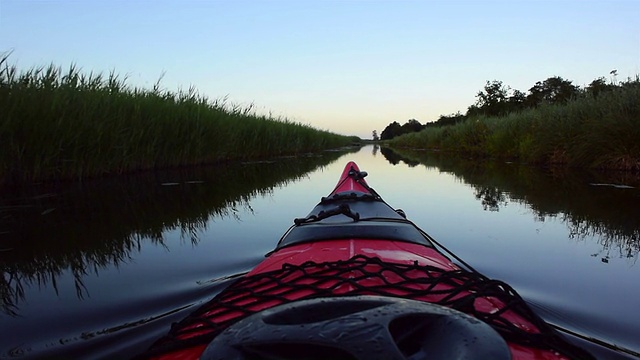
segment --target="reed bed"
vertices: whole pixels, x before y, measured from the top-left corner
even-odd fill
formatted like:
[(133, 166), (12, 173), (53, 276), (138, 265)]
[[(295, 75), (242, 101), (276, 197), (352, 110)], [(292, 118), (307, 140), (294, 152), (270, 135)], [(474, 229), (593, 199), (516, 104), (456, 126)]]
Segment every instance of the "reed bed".
[(471, 118), (465, 122), (449, 126), (426, 129), (420, 132), (408, 134), (392, 139), (389, 143), (391, 147), (426, 148), (463, 152), (475, 156), (501, 158), (541, 164), (558, 164), (575, 167), (595, 168), (640, 171), (640, 80), (636, 78), (627, 82), (611, 91), (595, 97), (586, 95), (562, 105), (545, 105), (500, 117), (487, 117)]
[(352, 143), (350, 138), (284, 119), (255, 114), (252, 106), (233, 105), (224, 100), (210, 100), (192, 88), (175, 92), (160, 89), (158, 82), (151, 90), (127, 86), (125, 78), (111, 72), (107, 75), (100, 73), (83, 73), (74, 64), (65, 70), (53, 65), (35, 68), (19, 72), (15, 65), (9, 65), (6, 56), (0, 59), (0, 141), (2, 148), (0, 155), (0, 182), (30, 182), (57, 179), (79, 179), (109, 174), (119, 174), (139, 170), (299, 154), (344, 146)]

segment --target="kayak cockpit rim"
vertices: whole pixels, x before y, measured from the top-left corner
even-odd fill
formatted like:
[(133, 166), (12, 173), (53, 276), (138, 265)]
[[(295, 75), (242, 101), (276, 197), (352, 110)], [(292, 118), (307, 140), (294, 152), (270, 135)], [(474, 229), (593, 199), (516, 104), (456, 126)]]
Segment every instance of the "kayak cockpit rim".
[(395, 210), (385, 202), (376, 193), (375, 195), (357, 192), (341, 192), (324, 199), (312, 210), (306, 218), (295, 219), (294, 223), (280, 239), (274, 251), (290, 245), (323, 240), (344, 239), (390, 240), (414, 243), (430, 247), (435, 246), (428, 236), (412, 222), (406, 219), (406, 216), (402, 210)]

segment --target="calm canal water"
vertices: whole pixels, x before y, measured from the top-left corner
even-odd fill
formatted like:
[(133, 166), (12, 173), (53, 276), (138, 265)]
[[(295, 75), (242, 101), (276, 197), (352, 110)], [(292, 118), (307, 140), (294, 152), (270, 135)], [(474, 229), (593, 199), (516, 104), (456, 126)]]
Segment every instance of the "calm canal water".
[(598, 354), (605, 359), (640, 351), (640, 189), (628, 183), (605, 181), (589, 174), (551, 172), (515, 164), (475, 162), (434, 153), (397, 154), (369, 146), (360, 149), (265, 162), (137, 175), (73, 185), (50, 185), (3, 193), (0, 200), (0, 358), (74, 357), (91, 358), (127, 357), (144, 350), (169, 327), (261, 261), (296, 217), (306, 216), (313, 206), (333, 188), (346, 161), (353, 160), (369, 174), (368, 181), (392, 207), (402, 208), (415, 223), (481, 273), (510, 283), (545, 319), (558, 326), (628, 350)]

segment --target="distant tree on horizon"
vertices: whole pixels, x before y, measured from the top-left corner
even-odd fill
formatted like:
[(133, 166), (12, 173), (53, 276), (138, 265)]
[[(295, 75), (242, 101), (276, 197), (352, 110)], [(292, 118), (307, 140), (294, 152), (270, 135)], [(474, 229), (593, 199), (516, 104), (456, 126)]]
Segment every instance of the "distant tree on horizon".
[(468, 107), (465, 115), (460, 112), (448, 115), (442, 115), (436, 120), (422, 125), (415, 119), (410, 120), (402, 126), (396, 121), (389, 124), (381, 133), (380, 140), (387, 140), (409, 132), (419, 131), (426, 127), (450, 126), (473, 117), (484, 116), (502, 116), (528, 108), (533, 108), (543, 104), (558, 104), (565, 103), (579, 96), (597, 96), (604, 92), (610, 91), (618, 87), (624, 87), (634, 83), (632, 78), (627, 82), (617, 82), (617, 70), (612, 70), (609, 74), (613, 78), (608, 83), (604, 76), (593, 80), (589, 85), (582, 89), (571, 82), (559, 76), (553, 76), (541, 81), (536, 82), (526, 93), (512, 88), (498, 80), (486, 81), (485, 86), (476, 95), (476, 102)]
[(476, 94), (476, 103), (470, 106), (467, 112), (467, 116), (479, 115), (492, 116), (499, 116), (504, 115), (512, 111), (516, 108), (521, 107), (525, 99), (525, 94), (518, 90), (513, 90), (510, 86), (504, 85), (502, 81), (497, 80), (487, 81), (483, 89)]
[(459, 122), (466, 120), (466, 116), (459, 111), (452, 114), (446, 115), (442, 115), (434, 122), (430, 122), (423, 125), (426, 127), (436, 127), (452, 125)]
[(395, 121), (391, 123), (382, 131), (381, 136), (381, 140), (389, 140), (401, 134), (401, 125), (396, 121)]
[(396, 121), (393, 122), (386, 127), (381, 134), (380, 139), (383, 140), (388, 140), (400, 135), (408, 133), (421, 131), (425, 126), (421, 124), (418, 120), (414, 119), (410, 119), (403, 125), (401, 125)]
[(604, 77), (599, 78), (595, 79), (586, 87), (585, 92), (590, 95), (595, 97), (600, 95), (602, 93), (607, 92), (613, 90), (615, 86), (607, 83)]
[(544, 103), (549, 103), (553, 104), (560, 103), (565, 103), (571, 99), (579, 95), (579, 88), (571, 83), (573, 82), (558, 76), (554, 76), (547, 79), (542, 82), (538, 81), (533, 87), (529, 89), (529, 94), (526, 100), (528, 107), (534, 107)]

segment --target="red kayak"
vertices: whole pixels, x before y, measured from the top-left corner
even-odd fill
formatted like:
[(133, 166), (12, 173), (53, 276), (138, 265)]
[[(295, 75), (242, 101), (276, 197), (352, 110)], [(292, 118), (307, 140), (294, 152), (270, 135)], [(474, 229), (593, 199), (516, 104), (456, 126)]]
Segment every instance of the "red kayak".
[(262, 263), (242, 278), (172, 328), (169, 334), (158, 340), (141, 358), (168, 359), (458, 359), (593, 359), (590, 354), (572, 344), (534, 313), (511, 287), (502, 282), (490, 279), (473, 270), (463, 270), (436, 248), (435, 241), (406, 218), (402, 211), (391, 208), (364, 180), (365, 174), (354, 162), (348, 162), (335, 189), (317, 205), (307, 217), (297, 219)]

